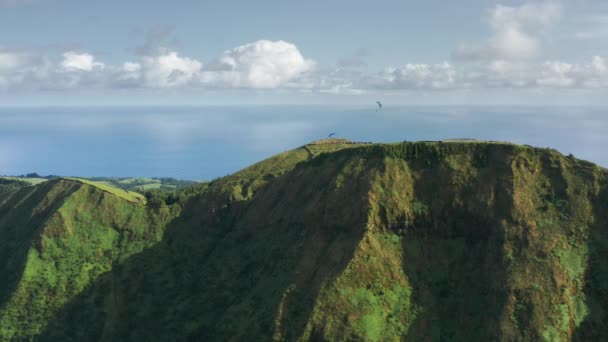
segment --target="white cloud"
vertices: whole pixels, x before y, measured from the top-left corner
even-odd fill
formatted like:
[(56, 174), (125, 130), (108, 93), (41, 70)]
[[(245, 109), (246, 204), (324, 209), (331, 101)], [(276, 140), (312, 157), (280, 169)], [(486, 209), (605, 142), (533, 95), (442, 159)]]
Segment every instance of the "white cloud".
[(546, 61), (541, 66), (533, 65), (529, 65), (527, 71), (529, 78), (533, 80), (533, 86), (549, 88), (591, 89), (608, 87), (608, 74), (606, 71), (605, 59), (599, 56), (595, 56), (589, 63), (572, 63), (558, 60)]
[(361, 69), (355, 68), (338, 66), (340, 67), (324, 67), (316, 68), (312, 72), (308, 72), (304, 75), (298, 78), (298, 82), (291, 85), (300, 89), (300, 91), (309, 92), (318, 91), (322, 93), (337, 94), (355, 94), (360, 93), (364, 90), (359, 89), (366, 77)]
[(125, 72), (134, 73), (139, 72), (141, 69), (141, 65), (138, 63), (130, 62), (127, 62), (123, 63), (123, 69)]
[(608, 67), (605, 59), (599, 56), (594, 56), (593, 59), (592, 64), (596, 72), (597, 71), (599, 73), (605, 73), (608, 69)]
[(456, 86), (457, 73), (451, 64), (446, 62), (439, 64), (407, 64), (398, 68), (387, 68), (381, 73), (379, 86), (380, 88), (403, 89), (447, 89)]
[(507, 28), (500, 30), (490, 43), (489, 47), (492, 51), (493, 57), (499, 57), (507, 59), (525, 59), (534, 57), (538, 55), (540, 51), (540, 45), (537, 39), (516, 27), (507, 27)]
[(12, 70), (16, 68), (21, 64), (20, 61), (19, 55), (15, 53), (0, 52), (0, 72)]
[(574, 77), (574, 72), (576, 68), (573, 64), (563, 62), (559, 61), (549, 61), (544, 63), (542, 74), (540, 79), (538, 79), (538, 84), (542, 86), (553, 87), (569, 87), (573, 85), (576, 81)]
[(193, 58), (181, 56), (177, 51), (159, 48), (142, 57), (137, 61), (128, 61), (117, 66), (107, 65), (97, 61), (91, 53), (63, 52), (59, 61), (51, 56), (38, 56), (35, 63), (21, 65), (19, 56), (0, 49), (0, 86), (5, 89), (14, 89), (20, 86), (27, 88), (60, 89), (89, 86), (93, 84), (107, 87), (158, 88), (191, 86), (196, 87), (225, 88), (260, 88), (299, 87), (303, 85), (293, 83), (301, 76), (314, 68), (315, 63), (303, 56), (294, 44), (283, 41), (273, 41), (261, 40), (225, 51), (211, 66), (203, 70), (203, 63)]
[(293, 80), (304, 73), (312, 70), (315, 65), (314, 61), (305, 59), (295, 44), (283, 41), (276, 41), (260, 40), (255, 42), (243, 45), (224, 52), (217, 62), (211, 65), (211, 69), (203, 73), (202, 81), (207, 84), (219, 83), (235, 87), (268, 88), (276, 88)]
[(86, 53), (78, 53), (71, 51), (63, 53), (63, 60), (61, 63), (61, 67), (69, 71), (91, 71), (94, 69), (102, 69), (105, 67), (104, 63), (96, 62), (93, 55)]
[(121, 73), (119, 77), (122, 80), (136, 80), (140, 78), (141, 76), (141, 64), (133, 62), (126, 62), (122, 64)]
[(349, 84), (347, 79), (342, 79), (342, 85), (352, 85), (352, 87), (336, 88), (335, 84), (330, 84), (335, 88), (328, 87), (330, 93), (334, 88), (344, 93), (357, 89), (370, 91), (375, 90), (438, 90), (483, 89), (500, 88), (504, 89), (523, 88), (533, 89), (541, 88), (595, 89), (608, 87), (608, 70), (605, 59), (596, 55), (589, 63), (573, 63), (565, 61), (553, 60), (542, 62), (535, 62), (496, 60), (480, 64), (467, 64), (455, 66), (446, 62), (439, 64), (406, 64), (401, 67), (387, 68), (377, 75), (369, 76), (361, 75), (358, 80), (351, 79)]
[(467, 59), (494, 59), (523, 60), (536, 57), (541, 54), (542, 43), (538, 36), (538, 30), (558, 20), (561, 15), (561, 8), (557, 3), (551, 2), (529, 3), (516, 7), (497, 5), (489, 12), (488, 22), (492, 31), (491, 37), (482, 42), (460, 44), (453, 54), (456, 58)]
[(196, 80), (200, 73), (202, 68), (202, 63), (194, 59), (186, 57), (180, 57), (178, 53), (173, 51), (168, 51), (158, 56), (149, 56), (143, 57), (141, 65), (135, 63), (131, 63), (123, 65), (126, 71), (132, 75), (136, 75), (141, 69), (144, 84), (149, 87), (171, 87), (184, 85), (192, 82)]
[[(267, 41), (261, 40), (228, 50), (205, 66), (197, 59), (183, 56), (176, 51), (159, 49), (149, 55), (114, 65), (97, 62), (92, 54), (67, 51), (53, 55), (30, 51), (1, 49), (0, 54), (0, 91), (26, 91), (103, 89), (108, 90), (127, 88), (137, 89), (154, 88), (205, 89), (272, 89), (302, 93), (354, 94), (379, 91), (440, 91), (509, 88), (544, 88), (589, 89), (608, 88), (608, 65), (605, 56), (593, 56), (585, 64), (556, 58), (547, 60), (491, 59), (475, 63), (405, 63), (400, 66), (390, 66), (376, 72), (354, 67), (326, 66), (317, 67), (315, 62), (304, 57), (294, 44), (282, 41)], [(530, 22), (528, 11), (517, 15), (501, 13), (497, 22), (510, 22), (514, 16)], [(540, 23), (552, 20), (548, 14), (544, 19), (533, 19)]]
[(22, 51), (0, 50), (0, 90), (10, 89), (25, 83), (27, 79), (33, 76), (35, 71), (41, 69), (40, 60), (35, 58), (29, 54)]
[(354, 88), (354, 84), (349, 82), (344, 82), (346, 83), (332, 85), (332, 86), (319, 89), (320, 94), (321, 93), (332, 94), (345, 94), (356, 95), (365, 93), (365, 90), (359, 89), (355, 87)]
[(477, 87), (494, 88), (517, 88), (530, 87), (535, 83), (534, 74), (534, 70), (531, 70), (529, 64), (521, 61), (494, 60), (474, 70), (467, 71), (467, 81), (472, 85)]

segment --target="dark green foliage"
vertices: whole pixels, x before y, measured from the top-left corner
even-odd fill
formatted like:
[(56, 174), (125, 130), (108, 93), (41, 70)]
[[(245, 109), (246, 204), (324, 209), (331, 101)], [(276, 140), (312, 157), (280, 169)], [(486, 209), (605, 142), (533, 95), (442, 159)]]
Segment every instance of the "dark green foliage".
[(502, 143), (459, 141), (377, 144), (359, 144), (334, 140), (309, 145), (272, 157), (232, 175), (192, 187), (168, 191), (146, 190), (147, 205), (132, 203), (86, 184), (60, 180), (22, 189), (0, 198), (0, 260), (9, 260), (0, 271), (10, 282), (1, 287), (0, 339), (80, 340), (359, 340), (372, 341), (405, 340), (503, 340), (605, 340), (608, 336), (606, 309), (608, 294), (608, 172), (593, 165), (549, 150)]
[(0, 277), (9, 281), (1, 288), (2, 308), (0, 312), (0, 336), (9, 339), (39, 334), (49, 318), (71, 299), (118, 262), (160, 240), (166, 223), (178, 212), (166, 207), (153, 210), (127, 201), (91, 186), (69, 180), (53, 180), (34, 187), (27, 187), (14, 194), (0, 206)]
[(187, 200), (194, 196), (202, 194), (209, 187), (209, 183), (201, 183), (195, 186), (191, 186), (176, 190), (161, 190), (163, 189), (145, 191), (144, 194), (147, 200), (147, 204), (152, 207), (158, 207), (164, 205), (185, 204)]
[(23, 187), (29, 186), (30, 184), (24, 181), (14, 179), (10, 179), (0, 178), (0, 194), (5, 193), (17, 191)]

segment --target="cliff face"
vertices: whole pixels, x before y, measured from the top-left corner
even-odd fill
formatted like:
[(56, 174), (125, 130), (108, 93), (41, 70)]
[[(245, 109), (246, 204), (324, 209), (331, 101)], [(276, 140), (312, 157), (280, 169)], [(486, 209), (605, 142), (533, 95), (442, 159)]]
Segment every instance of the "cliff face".
[(608, 280), (604, 261), (608, 251), (608, 173), (597, 166), (547, 150), (508, 144), (469, 142), (379, 144), (361, 145), (332, 140), (287, 152), (207, 185), (181, 204), (155, 206), (130, 203), (87, 185), (62, 180), (24, 189), (8, 198), (0, 207), (0, 260), (10, 260), (0, 272), (19, 274), (1, 289), (0, 336), (71, 340), (269, 340), (319, 339), (336, 340), (574, 340), (605, 339)]
[[(563, 340), (606, 336), (601, 321), (606, 276), (601, 265), (607, 224), (606, 172), (591, 165), (561, 156), (554, 152), (507, 145), (447, 145), (443, 146), (407, 145), (380, 148), (383, 159), (373, 180), (369, 197), (368, 229), (348, 267), (321, 298), (318, 313), (308, 324), (309, 330), (322, 336), (340, 336), (346, 333), (377, 340), (403, 334), (412, 340)], [(333, 314), (339, 306), (345, 308), (340, 315)], [(347, 317), (346, 330), (339, 319)]]

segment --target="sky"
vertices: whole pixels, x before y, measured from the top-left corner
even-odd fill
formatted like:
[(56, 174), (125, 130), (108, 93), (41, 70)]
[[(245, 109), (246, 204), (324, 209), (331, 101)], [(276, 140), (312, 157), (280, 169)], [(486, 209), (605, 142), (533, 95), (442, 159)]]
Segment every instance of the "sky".
[(601, 0), (573, 0), (503, 1), (481, 0), (455, 1), (360, 1), (356, 0), (308, 1), (150, 1), (0, 0), (0, 106), (128, 105), (365, 104), (379, 99), (395, 105), (608, 105), (608, 2)]
[[(269, 156), (327, 136), (331, 131), (351, 140), (380, 142), (456, 138), (502, 140), (554, 148), (608, 167), (606, 130), (608, 126), (608, 3), (604, 0), (469, 0), (465, 1), (357, 0), (162, 1), (0, 0), (0, 174), (37, 173), (82, 176), (170, 176), (188, 179), (209, 179), (222, 176)], [(376, 111), (376, 100), (384, 104), (382, 111)]]

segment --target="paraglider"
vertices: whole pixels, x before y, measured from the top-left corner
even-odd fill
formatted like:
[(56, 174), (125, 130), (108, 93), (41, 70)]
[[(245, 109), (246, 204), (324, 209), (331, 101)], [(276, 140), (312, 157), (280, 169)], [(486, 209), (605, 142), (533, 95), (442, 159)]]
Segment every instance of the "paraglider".
[(382, 109), (382, 103), (380, 101), (376, 101), (376, 103), (378, 106), (378, 107), (376, 111), (378, 111)]
[(334, 131), (333, 133), (329, 134), (328, 138), (330, 138), (336, 134)]

